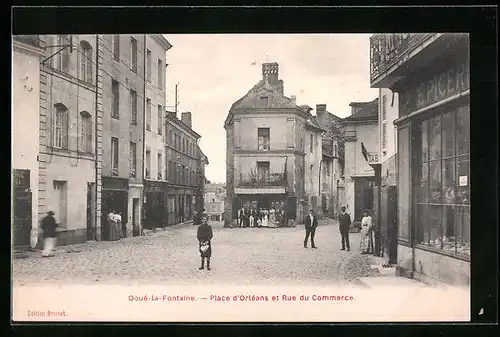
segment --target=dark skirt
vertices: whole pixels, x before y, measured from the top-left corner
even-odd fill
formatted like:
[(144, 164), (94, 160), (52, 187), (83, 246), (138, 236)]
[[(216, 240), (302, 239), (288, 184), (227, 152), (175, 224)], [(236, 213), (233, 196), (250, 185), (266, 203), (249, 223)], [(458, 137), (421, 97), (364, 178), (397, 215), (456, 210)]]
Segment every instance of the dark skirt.
[(203, 252), (201, 249), (201, 241), (199, 244), (199, 248), (200, 256), (203, 258), (210, 258), (212, 253), (211, 248), (211, 243), (209, 240), (208, 244), (208, 248), (207, 250)]

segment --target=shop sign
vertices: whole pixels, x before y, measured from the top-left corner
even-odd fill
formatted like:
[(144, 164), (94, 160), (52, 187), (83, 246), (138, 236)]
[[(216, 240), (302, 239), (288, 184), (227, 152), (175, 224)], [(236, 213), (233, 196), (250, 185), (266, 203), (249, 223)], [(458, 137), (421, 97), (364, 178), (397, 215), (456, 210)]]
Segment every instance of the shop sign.
[(401, 93), (400, 98), (401, 116), (407, 115), (412, 112), (428, 106), (457, 94), (469, 88), (469, 64), (467, 60), (453, 67), (436, 72), (435, 76), (406, 91)]
[(17, 189), (29, 189), (30, 187), (30, 170), (24, 169), (14, 169), (14, 187)]
[(462, 186), (467, 186), (468, 184), (468, 176), (460, 176), (459, 179), (459, 186), (464, 187)]

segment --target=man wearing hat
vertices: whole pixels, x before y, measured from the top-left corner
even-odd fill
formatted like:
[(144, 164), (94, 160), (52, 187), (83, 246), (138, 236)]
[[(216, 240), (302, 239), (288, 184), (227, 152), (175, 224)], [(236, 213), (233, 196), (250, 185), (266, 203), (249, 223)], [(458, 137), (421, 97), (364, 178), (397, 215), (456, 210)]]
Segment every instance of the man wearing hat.
[(41, 227), (43, 231), (43, 237), (44, 239), (42, 257), (46, 257), (53, 256), (53, 250), (56, 244), (56, 229), (58, 226), (54, 217), (55, 213), (52, 211), (48, 211), (46, 216), (42, 219), (41, 223)]

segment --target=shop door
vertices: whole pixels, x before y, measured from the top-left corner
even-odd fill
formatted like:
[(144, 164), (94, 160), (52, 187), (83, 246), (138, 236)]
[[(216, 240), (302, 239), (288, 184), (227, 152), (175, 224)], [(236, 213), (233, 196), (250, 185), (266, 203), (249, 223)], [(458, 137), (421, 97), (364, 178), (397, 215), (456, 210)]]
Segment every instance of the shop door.
[(94, 230), (93, 232), (94, 224), (93, 218), (94, 212), (94, 193), (95, 183), (87, 183), (87, 198), (86, 217), (87, 239), (88, 240), (94, 240)]
[(14, 193), (14, 225), (13, 232), (14, 230), (13, 244), (15, 248), (22, 247), (30, 245), (31, 230), (32, 224), (32, 195), (30, 191), (22, 190), (16, 190)]
[(369, 210), (373, 210), (373, 195), (374, 191), (373, 189), (374, 183), (373, 179), (371, 180), (361, 179), (363, 180), (356, 180), (354, 184), (355, 184), (355, 208), (354, 221), (361, 221), (363, 214), (364, 210), (368, 209)]
[(387, 206), (388, 238), (388, 248), (389, 264), (397, 264), (397, 240), (398, 236), (397, 221), (397, 214), (398, 210), (397, 199), (397, 186), (389, 186), (387, 189)]

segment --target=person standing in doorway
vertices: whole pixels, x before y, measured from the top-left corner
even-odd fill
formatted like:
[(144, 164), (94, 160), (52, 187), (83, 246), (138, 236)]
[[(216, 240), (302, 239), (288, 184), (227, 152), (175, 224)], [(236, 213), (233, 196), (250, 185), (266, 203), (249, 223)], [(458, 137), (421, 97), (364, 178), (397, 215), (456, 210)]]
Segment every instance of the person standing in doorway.
[(55, 213), (52, 211), (48, 211), (46, 216), (42, 219), (41, 223), (41, 227), (43, 231), (43, 237), (44, 239), (43, 244), (43, 248), (42, 257), (53, 257), (53, 251), (56, 245), (56, 229), (58, 226), (54, 217)]
[(339, 228), (341, 236), (341, 242), (342, 246), (341, 250), (345, 250), (347, 247), (347, 251), (350, 251), (349, 232), (351, 221), (350, 215), (345, 212), (346, 208), (342, 206), (341, 210), (341, 214), (339, 216)]
[(250, 210), (249, 219), (249, 225), (252, 229), (254, 227), (255, 217), (255, 211), (252, 207)]
[(316, 216), (315, 216), (313, 211), (311, 208), (310, 213), (306, 218), (305, 221), (305, 227), (306, 233), (304, 241), (304, 248), (307, 248), (307, 242), (308, 244), (309, 235), (311, 238), (311, 245), (313, 249), (316, 249), (317, 247), (314, 242), (314, 238), (316, 229), (318, 225), (318, 221)]
[(201, 258), (201, 265), (199, 270), (204, 270), (205, 260), (206, 258), (207, 262), (207, 270), (211, 271), (210, 267), (211, 249), (211, 240), (213, 236), (212, 227), (208, 223), (208, 217), (205, 215), (202, 216), (201, 224), (198, 228), (197, 233), (197, 238), (199, 242), (199, 250)]

